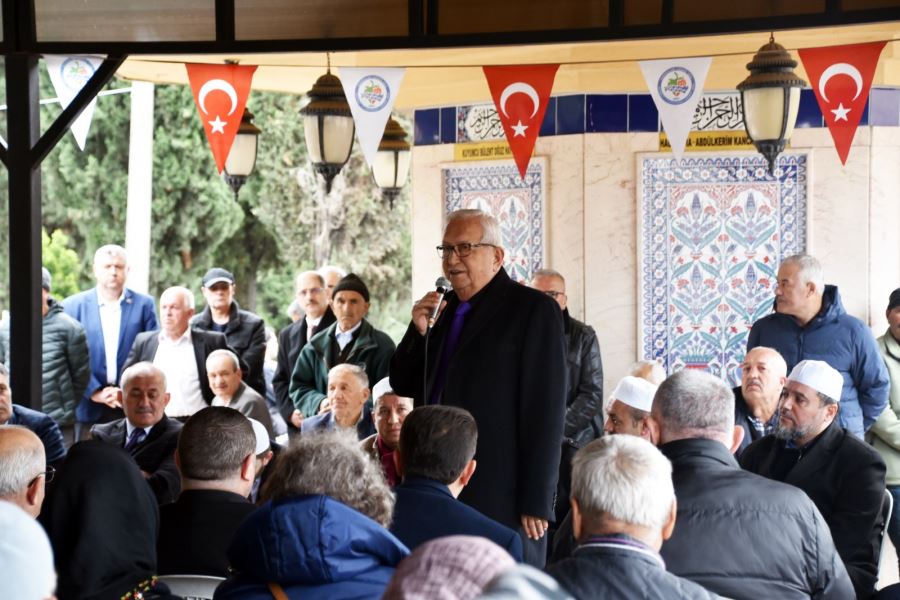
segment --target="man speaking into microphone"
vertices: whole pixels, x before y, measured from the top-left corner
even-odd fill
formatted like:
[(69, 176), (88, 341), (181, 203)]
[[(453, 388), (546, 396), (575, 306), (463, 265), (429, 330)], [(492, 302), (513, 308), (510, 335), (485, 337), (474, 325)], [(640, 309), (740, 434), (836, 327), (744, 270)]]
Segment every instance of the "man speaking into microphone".
[[(444, 274), (453, 288), (442, 300), (439, 291), (429, 292), (413, 306), (411, 323), (392, 360), (390, 372), (391, 387), (400, 395), (414, 397), (417, 405), (439, 404), (463, 407), (473, 415), (478, 427), (477, 471), (458, 498), (493, 519), (519, 531), (522, 537), (526, 563), (543, 567), (546, 554), (546, 530), (553, 511), (565, 411), (566, 371), (562, 314), (556, 302), (540, 292), (513, 282), (503, 267), (504, 253), (499, 225), (491, 215), (478, 210), (465, 209), (450, 213), (439, 250)], [(436, 308), (440, 311), (430, 331), (428, 324)]]

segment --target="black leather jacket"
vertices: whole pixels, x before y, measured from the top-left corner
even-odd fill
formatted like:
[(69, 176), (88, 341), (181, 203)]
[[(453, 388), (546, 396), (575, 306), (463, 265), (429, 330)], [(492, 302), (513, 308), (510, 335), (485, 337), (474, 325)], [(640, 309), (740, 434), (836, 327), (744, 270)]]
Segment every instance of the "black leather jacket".
[[(266, 345), (265, 336), (265, 326), (263, 320), (255, 314), (240, 308), (236, 301), (231, 301), (230, 316), (224, 333), (228, 344), (246, 364), (249, 370), (244, 380), (249, 386), (265, 397), (266, 391), (263, 369)], [(213, 320), (208, 306), (191, 320), (191, 325), (196, 328), (207, 331), (215, 331), (213, 327)]]
[(599, 345), (595, 331), (589, 326), (569, 316), (568, 311), (564, 309), (567, 363), (567, 383), (566, 412), (564, 434), (566, 441), (577, 447), (582, 446), (599, 436), (602, 432), (603, 371)]

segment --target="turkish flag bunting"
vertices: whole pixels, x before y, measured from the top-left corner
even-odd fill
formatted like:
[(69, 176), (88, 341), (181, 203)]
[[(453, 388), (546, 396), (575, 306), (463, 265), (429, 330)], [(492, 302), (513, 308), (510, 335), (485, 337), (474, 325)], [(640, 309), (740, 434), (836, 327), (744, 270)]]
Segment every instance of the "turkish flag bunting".
[(521, 177), (524, 180), (529, 162), (546, 110), (558, 64), (543, 65), (489, 66), (483, 67), (493, 100)]
[(798, 51), (825, 120), (833, 139), (842, 164), (846, 163), (852, 141), (866, 105), (872, 81), (879, 57), (886, 43), (886, 41), (869, 43), (804, 49)]
[(252, 78), (257, 66), (243, 66), (232, 64), (185, 64), (189, 80), (202, 123), (215, 160), (218, 172), (222, 171), (239, 127), (250, 90)]

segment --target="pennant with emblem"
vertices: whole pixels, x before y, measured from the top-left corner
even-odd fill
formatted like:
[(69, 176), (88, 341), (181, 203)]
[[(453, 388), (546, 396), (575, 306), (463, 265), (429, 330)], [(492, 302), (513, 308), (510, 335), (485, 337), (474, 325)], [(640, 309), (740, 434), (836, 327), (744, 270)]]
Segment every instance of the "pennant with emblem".
[(850, 148), (867, 102), (877, 63), (886, 41), (869, 43), (804, 49), (798, 51), (823, 116), (835, 144), (836, 149), (842, 164), (846, 164)]
[(232, 64), (185, 64), (192, 91), (219, 174), (223, 169), (239, 127), (250, 90), (252, 78), (257, 67)]
[(351, 110), (360, 147), (369, 166), (373, 164), (405, 72), (405, 68), (387, 68), (369, 67), (363, 68), (340, 67), (339, 73), (344, 92)]
[(662, 125), (670, 144), (674, 156), (679, 160), (684, 151), (697, 106), (701, 98), (712, 57), (699, 57), (641, 61), (639, 65), (651, 95), (657, 108)]
[[(48, 55), (44, 57), (50, 79), (63, 110), (67, 107), (88, 81), (103, 62), (105, 56), (66, 56)], [(83, 152), (96, 104), (96, 97), (82, 111), (78, 118), (74, 120), (70, 128), (78, 146)]]
[(524, 180), (530, 160), (545, 114), (559, 64), (539, 65), (485, 66), (483, 69), (495, 106), (521, 177)]

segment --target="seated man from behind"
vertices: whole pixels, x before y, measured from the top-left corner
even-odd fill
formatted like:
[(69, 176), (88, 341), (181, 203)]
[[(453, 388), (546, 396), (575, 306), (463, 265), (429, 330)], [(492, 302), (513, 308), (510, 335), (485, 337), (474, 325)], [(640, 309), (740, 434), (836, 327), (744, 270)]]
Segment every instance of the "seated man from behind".
[(885, 464), (878, 452), (839, 424), (838, 415), (843, 376), (824, 361), (804, 360), (796, 365), (785, 383), (780, 407), (779, 422), (775, 432), (750, 445), (741, 456), (741, 463), (746, 470), (799, 487), (811, 498), (829, 526), (834, 543), (846, 567), (858, 598), (868, 598), (873, 594), (878, 577), (878, 555), (880, 530), (882, 525), (881, 510), (885, 489)]
[(606, 436), (582, 448), (574, 458), (571, 502), (574, 532), (579, 544), (572, 557), (552, 566), (547, 572), (578, 599), (689, 599), (718, 598), (697, 584), (667, 572), (659, 551), (663, 541), (671, 537), (676, 517), (675, 495), (671, 477), (671, 464), (651, 443), (633, 436)]
[(122, 374), (119, 398), (125, 413), (125, 418), (94, 426), (91, 431), (93, 438), (105, 443), (123, 448), (134, 458), (155, 495), (159, 504), (173, 502), (180, 492), (180, 477), (175, 463), (174, 454), (182, 424), (167, 417), (164, 412), (170, 397), (166, 390), (166, 378), (161, 369), (149, 362), (139, 362), (127, 368)]
[(399, 482), (394, 456), (400, 439), (401, 427), (405, 419), (413, 409), (413, 399), (397, 395), (392, 389), (388, 377), (385, 377), (374, 386), (373, 391), (374, 403), (372, 413), (372, 419), (377, 433), (364, 439), (360, 444), (361, 448), (369, 454), (381, 466), (389, 485), (394, 488)]
[(677, 525), (671, 538), (662, 545), (661, 554), (669, 571), (698, 583), (707, 589), (734, 600), (769, 598), (784, 600), (808, 598), (843, 600), (854, 597), (852, 585), (823, 518), (807, 496), (797, 488), (761, 477), (740, 468), (732, 453), (740, 441), (742, 430), (734, 426), (734, 397), (728, 385), (708, 373), (686, 369), (669, 377), (660, 385), (654, 398), (651, 416), (661, 452), (672, 462), (672, 478), (677, 499)]
[(49, 470), (45, 463), (45, 451), (40, 439), (31, 430), (20, 426), (11, 425), (0, 427), (0, 500), (14, 503), (32, 517), (36, 518), (40, 512), (45, 493), (45, 482), (52, 477), (53, 471)]
[(369, 381), (365, 370), (360, 366), (344, 363), (331, 368), (328, 374), (327, 399), (331, 407), (329, 411), (304, 420), (301, 424), (301, 433), (326, 430), (343, 429), (354, 429), (360, 441), (376, 433), (371, 414), (371, 406), (369, 402)]
[(12, 403), (12, 393), (9, 381), (9, 372), (4, 364), (0, 362), (0, 425), (16, 425), (24, 427), (35, 433), (43, 443), (47, 466), (57, 467), (61, 464), (66, 455), (63, 436), (57, 424), (47, 415), (41, 412)]
[(176, 462), (181, 474), (182, 493), (176, 502), (162, 506), (160, 510), (160, 532), (157, 544), (158, 574), (187, 574), (226, 577), (228, 573), (227, 548), (235, 531), (243, 520), (256, 507), (247, 500), (255, 478), (256, 440), (251, 422), (236, 410), (223, 407), (209, 407), (194, 414), (183, 427), (178, 439)]
[(220, 349), (210, 353), (206, 360), (206, 367), (210, 387), (215, 394), (212, 405), (233, 408), (245, 416), (256, 419), (265, 426), (270, 439), (275, 438), (272, 421), (265, 398), (243, 381), (243, 377), (238, 356), (230, 350)]
[(478, 434), (476, 422), (469, 412), (457, 407), (435, 405), (420, 407), (411, 412), (404, 422), (400, 435), (398, 466), (403, 481), (396, 489), (396, 501), (391, 532), (412, 549), (432, 539), (453, 535), (472, 535), (487, 538), (504, 548), (518, 561), (522, 561), (522, 542), (517, 532), (485, 516), (473, 508), (455, 499), (473, 476), (476, 468), (475, 454)]

